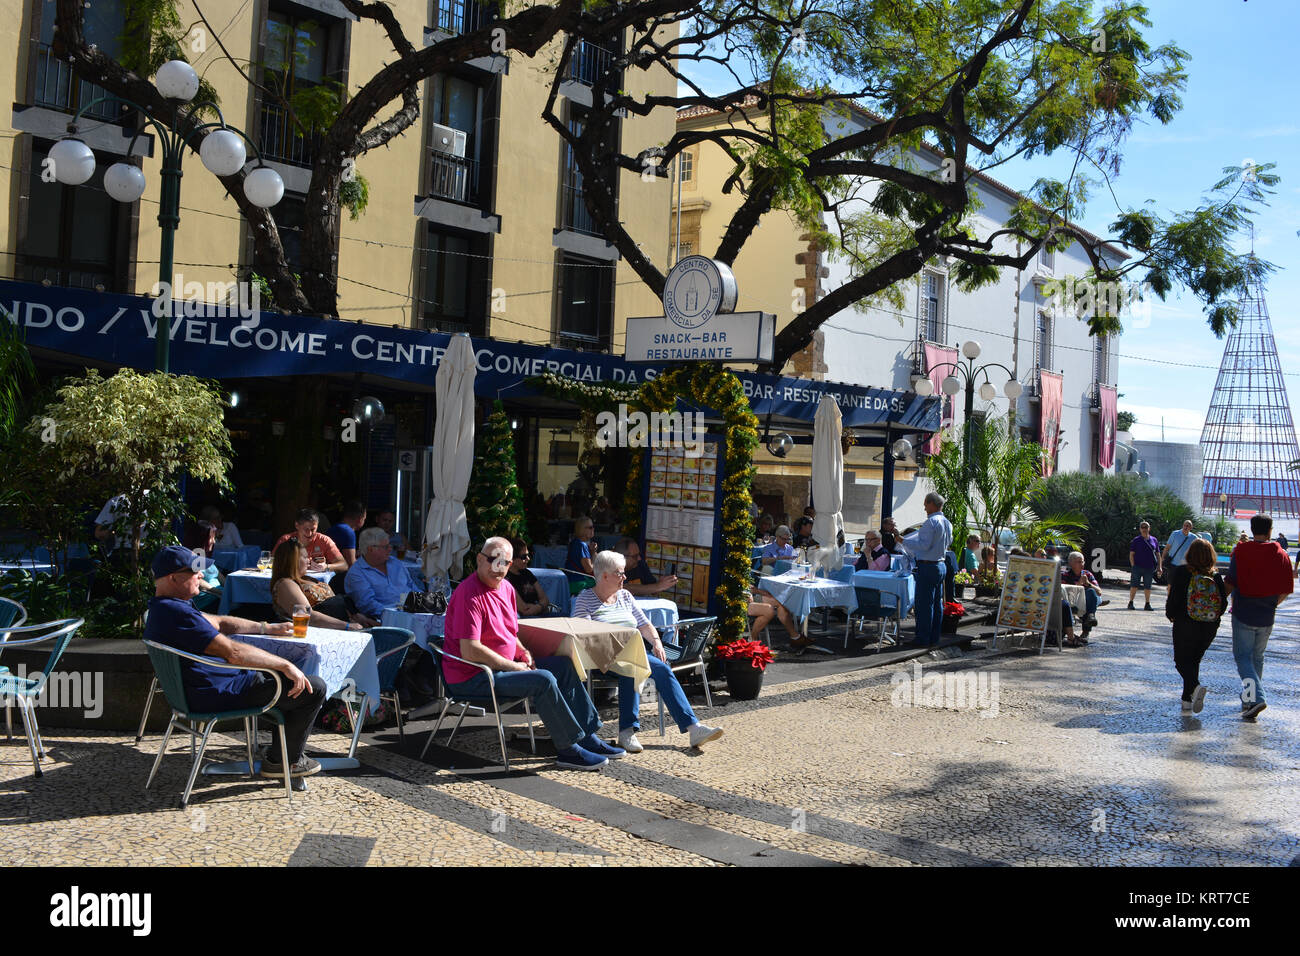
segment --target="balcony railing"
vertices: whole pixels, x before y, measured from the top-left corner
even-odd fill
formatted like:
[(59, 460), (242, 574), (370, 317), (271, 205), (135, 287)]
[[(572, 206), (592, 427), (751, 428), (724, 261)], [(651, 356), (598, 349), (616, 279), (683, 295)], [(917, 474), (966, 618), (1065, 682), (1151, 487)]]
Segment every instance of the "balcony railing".
[(431, 167), (430, 194), (436, 197), (469, 205), (478, 206), (480, 201), (480, 162), (438, 151), (431, 151)]
[(20, 256), (16, 266), (17, 277), (23, 281), (34, 283), (48, 282), (55, 286), (93, 291), (105, 290), (110, 292), (121, 291), (122, 284), (112, 272), (100, 270), (86, 270), (28, 260)]
[[(32, 105), (57, 110), (74, 113), (81, 107), (105, 95), (105, 91), (96, 85), (76, 76), (70, 64), (56, 57), (49, 44), (37, 44), (36, 65), (36, 74)], [(82, 115), (101, 120), (116, 121), (121, 113), (119, 101), (105, 100), (85, 111)]]
[(561, 228), (597, 237), (603, 235), (597, 227), (585, 203), (582, 187), (566, 183), (562, 187), (562, 205)]
[[(594, 86), (599, 78), (603, 76), (611, 70), (615, 53), (610, 50), (582, 39), (574, 50), (568, 66), (567, 78), (587, 86)], [(609, 87), (614, 88), (617, 84), (610, 82)]]
[(475, 31), (497, 19), (496, 11), (481, 5), (473, 0), (438, 0), (433, 13), (434, 21), (431, 25), (433, 30), (440, 31), (454, 36)]
[(319, 134), (311, 133), (303, 136), (288, 111), (275, 103), (263, 103), (259, 118), (259, 145), (264, 159), (291, 165), (309, 167), (314, 163), (314, 154), (320, 139)]

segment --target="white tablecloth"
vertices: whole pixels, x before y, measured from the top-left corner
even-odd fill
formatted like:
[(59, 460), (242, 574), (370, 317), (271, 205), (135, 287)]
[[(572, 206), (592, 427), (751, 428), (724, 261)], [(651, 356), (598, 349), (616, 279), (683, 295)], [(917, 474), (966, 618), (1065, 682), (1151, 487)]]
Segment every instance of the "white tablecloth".
[(555, 569), (530, 567), (529, 569), (547, 594), (548, 600), (556, 613), (561, 616), (568, 616), (571, 608), (571, 601), (567, 577), (562, 570)]
[[(219, 614), (229, 614), (232, 607), (242, 604), (271, 604), (271, 571), (249, 571), (241, 570), (227, 575), (223, 586)], [(309, 571), (308, 576), (320, 582), (327, 583), (331, 581), (334, 575), (333, 571)]]
[(377, 706), (380, 688), (373, 639), (369, 633), (309, 627), (306, 638), (259, 635), (234, 635), (234, 638), (294, 662), (307, 676), (318, 676), (324, 681), (328, 695), (333, 696), (348, 686), (354, 686), (358, 693), (369, 694), (371, 707)]
[(639, 597), (634, 599), (638, 606), (654, 626), (661, 632), (669, 631), (664, 637), (671, 643), (675, 643), (675, 631), (679, 618), (678, 606), (672, 601), (660, 598)]
[(885, 599), (881, 604), (888, 606), (895, 602), (900, 602), (898, 617), (903, 618), (909, 614), (915, 602), (915, 578), (909, 574), (900, 576), (891, 571), (858, 571), (853, 574), (853, 583), (855, 587), (869, 588), (882, 592), (882, 594), (892, 596), (893, 602)]
[(52, 573), (54, 570), (54, 564), (30, 561), (12, 561), (10, 562), (0, 562), (0, 574), (9, 571), (25, 571), (29, 573)]
[(383, 613), (381, 620), (383, 626), (404, 628), (412, 632), (418, 645), (427, 650), (430, 638), (441, 639), (444, 635), (445, 616), (429, 613), (411, 613), (394, 609), (386, 609)]
[(762, 577), (757, 586), (770, 594), (790, 611), (797, 620), (805, 619), (812, 609), (819, 607), (841, 607), (851, 611), (858, 608), (853, 584), (826, 578), (811, 578), (805, 581), (799, 579), (798, 575), (792, 573), (782, 575)]

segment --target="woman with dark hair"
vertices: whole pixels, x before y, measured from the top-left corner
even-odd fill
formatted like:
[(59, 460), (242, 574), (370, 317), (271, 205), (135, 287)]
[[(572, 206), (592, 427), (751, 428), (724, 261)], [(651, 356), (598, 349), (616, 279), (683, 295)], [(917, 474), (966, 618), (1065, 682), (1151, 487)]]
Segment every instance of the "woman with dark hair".
[(550, 612), (549, 600), (545, 590), (528, 567), (531, 557), (530, 547), (521, 538), (511, 537), (510, 542), (513, 553), (512, 563), (507, 573), (506, 579), (515, 590), (517, 599), (517, 612), (520, 617), (544, 615)]
[(309, 560), (308, 552), (294, 536), (280, 543), (273, 552), (271, 593), (273, 609), (284, 618), (291, 618), (294, 605), (308, 605), (311, 609), (309, 626), (349, 630), (362, 630), (362, 624), (354, 621), (345, 596), (334, 594), (330, 586), (314, 580), (307, 575)]
[(1200, 713), (1208, 690), (1199, 682), (1199, 667), (1204, 655), (1216, 636), (1222, 616), (1227, 606), (1226, 587), (1221, 574), (1216, 570), (1217, 558), (1213, 545), (1198, 537), (1188, 546), (1185, 563), (1170, 568), (1170, 582), (1165, 610), (1167, 618), (1171, 621), (1175, 666), (1183, 681), (1182, 714)]

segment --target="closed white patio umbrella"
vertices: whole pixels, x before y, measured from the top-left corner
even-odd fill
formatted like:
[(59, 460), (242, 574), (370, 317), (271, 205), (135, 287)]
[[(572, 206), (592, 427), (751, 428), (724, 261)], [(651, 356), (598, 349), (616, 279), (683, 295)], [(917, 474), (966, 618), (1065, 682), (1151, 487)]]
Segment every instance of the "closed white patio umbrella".
[(812, 481), (813, 501), (816, 511), (812, 536), (821, 546), (818, 555), (818, 564), (828, 572), (838, 571), (844, 564), (837, 538), (843, 529), (843, 486), (842, 415), (837, 402), (831, 396), (823, 394), (815, 416), (812, 464)]
[(476, 365), (470, 336), (463, 334), (453, 336), (437, 370), (436, 379), (437, 414), (433, 443), (432, 481), (434, 498), (429, 504), (422, 553), (424, 570), (431, 587), (436, 578), (449, 578), (454, 570), (457, 577), (470, 543), (464, 502), (474, 459), (474, 388)]

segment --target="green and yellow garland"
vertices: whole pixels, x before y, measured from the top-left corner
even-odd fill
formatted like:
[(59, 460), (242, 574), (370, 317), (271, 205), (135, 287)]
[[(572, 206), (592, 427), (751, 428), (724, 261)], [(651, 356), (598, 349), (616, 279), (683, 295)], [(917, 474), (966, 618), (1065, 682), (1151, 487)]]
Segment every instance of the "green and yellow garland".
[[(720, 588), (720, 644), (743, 638), (749, 631), (747, 601), (752, 563), (751, 546), (754, 536), (751, 489), (754, 474), (753, 455), (759, 441), (757, 417), (753, 414), (740, 380), (727, 369), (709, 364), (676, 368), (640, 385), (589, 385), (548, 373), (529, 382), (554, 397), (565, 399), (590, 412), (612, 409), (622, 402), (653, 412), (672, 411), (678, 398), (720, 413), (726, 428), (722, 490), (722, 540), (725, 551)], [(640, 498), (644, 455), (632, 455), (623, 502), (623, 533), (639, 539), (642, 532)]]

